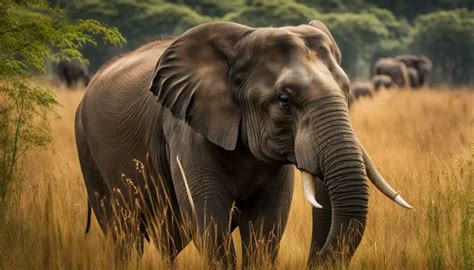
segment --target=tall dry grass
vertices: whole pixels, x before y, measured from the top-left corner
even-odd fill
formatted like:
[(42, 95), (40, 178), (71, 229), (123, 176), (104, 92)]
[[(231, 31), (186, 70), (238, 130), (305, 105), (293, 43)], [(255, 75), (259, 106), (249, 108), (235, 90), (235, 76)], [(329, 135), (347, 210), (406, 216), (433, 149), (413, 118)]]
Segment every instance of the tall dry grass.
[[(398, 191), (414, 206), (414, 210), (406, 210), (394, 204), (371, 186), (368, 223), (364, 238), (351, 263), (353, 269), (470, 269), (474, 267), (473, 193), (474, 117), (474, 92), (447, 89), (435, 91), (425, 90), (415, 92), (393, 91), (380, 93), (374, 98), (357, 102), (351, 111), (354, 129), (383, 174)], [(86, 216), (86, 196), (77, 156), (73, 133), (75, 109), (82, 95), (81, 91), (58, 90), (57, 94), (62, 106), (59, 110), (62, 119), (52, 119), (50, 123), (54, 139), (49, 150), (39, 150), (32, 153), (26, 161), (26, 171), (22, 182), (17, 185), (11, 204), (3, 214), (6, 218), (0, 225), (0, 269), (28, 269), (32, 268), (59, 269), (95, 268), (108, 269), (115, 266), (112, 245), (106, 240), (94, 219), (90, 234), (84, 235)], [(283, 269), (301, 269), (305, 266), (309, 248), (311, 221), (309, 204), (303, 199), (301, 183), (297, 180), (288, 226), (281, 244), (277, 267)], [(132, 260), (125, 268), (161, 269), (167, 266), (154, 247), (146, 243), (144, 255), (141, 260)], [(178, 257), (177, 268), (184, 269), (206, 268), (206, 264), (191, 243)], [(233, 237), (238, 240), (238, 230)], [(270, 268), (268, 264), (258, 268)]]

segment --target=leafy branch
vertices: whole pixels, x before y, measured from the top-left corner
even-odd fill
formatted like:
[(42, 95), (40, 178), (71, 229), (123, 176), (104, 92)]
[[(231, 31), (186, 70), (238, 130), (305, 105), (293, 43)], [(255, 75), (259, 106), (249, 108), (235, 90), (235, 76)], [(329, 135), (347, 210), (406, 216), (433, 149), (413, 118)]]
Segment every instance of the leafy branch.
[(54, 62), (64, 59), (77, 59), (86, 62), (79, 49), (87, 44), (97, 45), (96, 38), (100, 37), (106, 42), (116, 46), (124, 43), (125, 39), (116, 28), (109, 27), (95, 20), (80, 20), (74, 23), (68, 22), (60, 9), (51, 6), (47, 0), (2, 0), (0, 4), (0, 56), (0, 201), (0, 208), (9, 194), (12, 184), (20, 171), (21, 160), (33, 147), (45, 147), (51, 140), (47, 123), (49, 117), (58, 104), (53, 93), (49, 89), (34, 82), (30, 71), (45, 72), (47, 62)]

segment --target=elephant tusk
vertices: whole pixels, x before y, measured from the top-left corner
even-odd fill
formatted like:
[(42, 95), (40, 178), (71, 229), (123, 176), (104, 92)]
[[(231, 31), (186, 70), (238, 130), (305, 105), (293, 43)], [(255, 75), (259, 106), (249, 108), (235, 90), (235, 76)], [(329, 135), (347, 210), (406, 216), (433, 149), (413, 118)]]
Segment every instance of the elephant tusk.
[(188, 198), (189, 199), (193, 214), (196, 214), (194, 202), (193, 200), (191, 191), (188, 185), (188, 183), (183, 169), (181, 163), (179, 159), (179, 155), (176, 156), (177, 163), (178, 165), (183, 178), (183, 181), (185, 185), (186, 191)]
[(394, 201), (401, 206), (412, 210), (412, 206), (408, 203), (392, 188), (378, 171), (375, 166), (372, 160), (360, 142), (359, 141), (359, 145), (362, 152), (364, 162), (366, 166), (366, 172), (369, 179), (376, 187), (378, 189), (386, 196)]
[(317, 202), (315, 196), (315, 176), (311, 174), (304, 171), (301, 171), (301, 177), (303, 184), (303, 188), (305, 196), (309, 203), (315, 207), (320, 209), (323, 208), (322, 205)]

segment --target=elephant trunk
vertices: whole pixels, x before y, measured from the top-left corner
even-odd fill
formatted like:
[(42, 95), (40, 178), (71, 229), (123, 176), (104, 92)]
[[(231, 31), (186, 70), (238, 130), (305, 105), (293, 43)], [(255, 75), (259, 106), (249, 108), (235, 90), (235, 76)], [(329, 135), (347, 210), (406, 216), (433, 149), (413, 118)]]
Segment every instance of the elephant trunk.
[[(368, 191), (366, 177), (385, 195), (401, 206), (409, 209), (413, 207), (401, 197), (388, 183), (378, 171), (369, 155), (356, 137), (351, 126), (346, 103), (342, 98), (334, 97), (329, 97), (320, 100), (315, 106), (316, 110), (310, 123), (312, 129), (308, 132), (301, 132), (295, 148), (298, 167), (303, 171), (302, 176), (305, 195), (309, 202), (314, 206), (312, 210), (313, 218), (313, 225), (311, 249), (309, 259), (310, 266), (328, 262), (332, 263), (338, 260), (348, 263), (360, 243), (365, 227), (368, 203)], [(313, 144), (309, 151), (304, 146), (304, 142), (308, 140)]]
[[(318, 203), (322, 204), (322, 209), (313, 208), (313, 232), (310, 259), (310, 264), (331, 263), (341, 259), (345, 262), (349, 262), (360, 242), (365, 228), (368, 206), (368, 189), (366, 181), (366, 171), (361, 150), (351, 126), (346, 103), (342, 98), (333, 97), (320, 100), (311, 123), (312, 129), (313, 146), (312, 156), (316, 161), (311, 162), (311, 169), (305, 164), (297, 164), (301, 169), (313, 175), (316, 187)], [(300, 161), (308, 160), (310, 158), (304, 158)]]

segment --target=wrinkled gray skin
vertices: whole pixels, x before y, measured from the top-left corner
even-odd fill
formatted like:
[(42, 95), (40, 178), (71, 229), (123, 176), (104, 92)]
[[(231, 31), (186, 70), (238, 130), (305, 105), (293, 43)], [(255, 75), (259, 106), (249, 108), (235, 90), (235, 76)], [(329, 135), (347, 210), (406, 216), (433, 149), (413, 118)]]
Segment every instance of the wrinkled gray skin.
[(371, 82), (356, 82), (351, 85), (351, 92), (354, 99), (358, 99), (362, 97), (372, 97), (374, 90), (373, 92), (373, 87)]
[[(348, 113), (349, 80), (340, 66), (341, 55), (333, 38), (322, 22), (314, 21), (310, 25), (278, 28), (253, 28), (231, 23), (212, 23), (192, 28), (170, 44), (151, 43), (114, 61), (101, 69), (92, 80), (76, 113), (76, 141), (90, 204), (103, 231), (108, 232), (115, 221), (110, 201), (114, 190), (120, 189), (120, 194), (128, 194), (121, 175), (138, 176), (132, 159), (146, 160), (149, 153), (149, 172), (162, 178), (158, 184), (149, 180), (134, 181), (134, 185), (143, 190), (152, 186), (159, 187), (145, 195), (146, 201), (135, 204), (126, 197), (116, 202), (142, 217), (140, 242), (144, 236), (151, 237), (159, 247), (173, 259), (191, 240), (179, 228), (184, 219), (193, 220), (197, 233), (192, 235), (196, 241), (213, 220), (206, 251), (210, 259), (235, 265), (235, 254), (230, 231), (239, 226), (246, 265), (256, 247), (255, 240), (268, 241), (269, 256), (275, 260), (280, 240), (286, 225), (293, 191), (293, 166), (317, 176), (323, 181), (316, 182), (317, 200), (323, 205), (322, 209), (312, 208), (313, 227), (309, 263), (313, 265), (332, 261), (334, 254), (344, 253), (345, 262), (349, 262), (361, 240), (365, 228), (368, 206), (368, 191), (365, 168), (360, 148), (352, 128)], [(160, 214), (167, 230), (158, 238), (146, 230)], [(177, 163), (177, 155), (182, 164), (195, 208), (193, 212), (183, 178)], [(234, 203), (238, 210), (232, 217), (229, 213)], [(159, 203), (163, 197), (169, 198), (167, 204)], [(227, 243), (231, 252), (223, 250)], [(142, 215), (143, 208), (151, 214)]]
[(409, 78), (407, 68), (404, 63), (394, 58), (388, 57), (390, 58), (382, 58), (378, 60), (375, 64), (374, 69), (374, 75), (386, 75), (390, 77), (400, 88), (409, 87)]
[(59, 79), (69, 88), (75, 87), (81, 80), (86, 87), (89, 83), (90, 79), (87, 66), (79, 61), (78, 60), (66, 61), (64, 60), (59, 62), (56, 68), (56, 73)]
[(393, 81), (390, 76), (386, 75), (376, 75), (372, 77), (372, 82), (375, 93), (376, 92), (382, 89), (386, 89), (387, 90), (391, 88), (398, 87)]
[(412, 68), (416, 70), (418, 75), (418, 79), (419, 83), (414, 88), (422, 87), (428, 85), (430, 76), (432, 71), (432, 63), (430, 59), (424, 56), (410, 55), (401, 55), (394, 57), (398, 60), (404, 63), (408, 68)]

